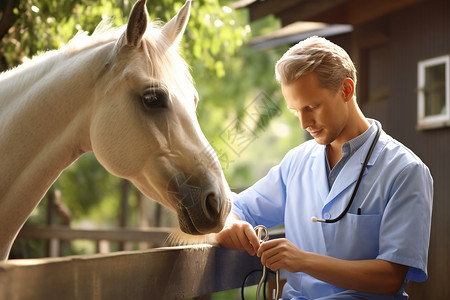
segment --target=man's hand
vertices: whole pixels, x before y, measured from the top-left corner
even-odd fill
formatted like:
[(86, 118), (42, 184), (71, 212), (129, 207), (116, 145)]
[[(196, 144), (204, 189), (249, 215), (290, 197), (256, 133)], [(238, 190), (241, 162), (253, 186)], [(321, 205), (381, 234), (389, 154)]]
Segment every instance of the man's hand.
[(274, 271), (281, 269), (283, 269), (289, 272), (293, 273), (297, 272), (301, 270), (301, 266), (303, 251), (297, 247), (291, 242), (284, 238), (267, 241), (261, 244), (257, 253), (258, 257), (261, 257), (261, 263), (267, 267)]
[(263, 242), (256, 253), (261, 259), (262, 264), (273, 270), (283, 269), (289, 272), (304, 272), (318, 279), (343, 288), (368, 293), (393, 295), (396, 294), (402, 285), (409, 267), (402, 265), (379, 259), (363, 260), (357, 260), (353, 261), (334, 258), (313, 253), (302, 250), (286, 239), (276, 239)]
[(239, 220), (237, 216), (233, 215), (230, 215), (225, 226), (222, 231), (216, 234), (216, 239), (219, 244), (224, 247), (247, 251), (251, 256), (255, 255), (259, 248), (260, 244), (255, 232), (252, 226), (247, 222)]

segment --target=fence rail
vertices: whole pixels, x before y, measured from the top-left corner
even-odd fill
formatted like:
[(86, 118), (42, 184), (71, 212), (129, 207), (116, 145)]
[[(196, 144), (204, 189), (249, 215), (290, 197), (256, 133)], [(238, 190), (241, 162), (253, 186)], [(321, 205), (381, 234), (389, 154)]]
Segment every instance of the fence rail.
[(67, 226), (54, 226), (40, 227), (24, 226), (18, 234), (18, 239), (43, 239), (49, 241), (47, 255), (50, 257), (59, 257), (60, 253), (61, 243), (79, 239), (96, 241), (97, 247), (97, 252), (102, 253), (110, 253), (110, 242), (118, 242), (122, 244), (121, 250), (131, 250), (130, 242), (137, 242), (143, 243), (141, 249), (145, 249), (164, 246), (169, 235), (173, 228), (161, 227), (155, 227), (143, 229), (119, 228), (103, 230), (96, 230), (74, 229)]
[[(11, 260), (5, 263), (0, 263), (0, 299), (18, 300), (85, 299), (147, 299), (184, 299), (241, 287), (246, 275), (253, 271), (261, 268), (260, 260), (256, 257), (249, 256), (246, 252), (205, 245), (196, 246), (168, 247), (139, 251), (125, 251), (106, 254), (85, 255), (57, 258), (51, 258), (16, 260)], [(257, 283), (258, 278), (250, 277), (246, 285), (253, 285)]]
[[(0, 264), (0, 300), (42, 300), (63, 299), (67, 300), (132, 299), (162, 299), (166, 300), (191, 298), (231, 289), (240, 288), (244, 282), (246, 286), (258, 284), (261, 273), (253, 273), (262, 268), (259, 258), (250, 256), (245, 252), (207, 245), (196, 245), (194, 246), (165, 247), (134, 251), (124, 251), (76, 256), (10, 260)], [(162, 245), (172, 229), (168, 228), (89, 230), (83, 230), (62, 226), (52, 226), (41, 228), (24, 226), (18, 236), (18, 239), (45, 239), (57, 243), (79, 239), (113, 242), (149, 242)], [(275, 230), (270, 232), (270, 238), (278, 238), (284, 236), (284, 230)], [(269, 281), (275, 280), (272, 275)], [(250, 273), (255, 274), (247, 278)]]
[(78, 239), (85, 239), (97, 241), (102, 240), (106, 240), (114, 242), (150, 242), (159, 244), (163, 244), (173, 228), (159, 227), (144, 229), (139, 229), (119, 228), (107, 230), (93, 230), (73, 229), (69, 227), (63, 226), (38, 227), (24, 226), (20, 232), (17, 238), (42, 239), (56, 239), (68, 241)]

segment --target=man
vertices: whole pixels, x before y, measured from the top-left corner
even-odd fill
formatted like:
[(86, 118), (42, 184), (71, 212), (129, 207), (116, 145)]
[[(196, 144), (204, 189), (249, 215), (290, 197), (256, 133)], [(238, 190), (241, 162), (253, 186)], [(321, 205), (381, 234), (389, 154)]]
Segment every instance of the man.
[[(221, 246), (245, 250), (252, 255), (257, 254), (264, 265), (273, 270), (284, 269), (287, 273), (287, 282), (283, 290), (283, 299), (408, 299), (404, 289), (409, 279), (420, 282), (427, 279), (427, 258), (430, 232), (433, 189), (432, 179), (428, 169), (411, 151), (385, 133), (378, 121), (365, 118), (358, 106), (355, 94), (356, 80), (356, 70), (347, 53), (340, 47), (323, 38), (313, 37), (299, 43), (286, 52), (276, 65), (276, 77), (279, 82), (288, 108), (296, 112), (303, 128), (314, 138), (289, 151), (280, 164), (271, 169), (267, 175), (252, 186), (235, 197), (232, 212), (225, 227), (216, 237)], [(269, 227), (285, 225), (286, 238), (268, 241), (260, 245), (253, 228), (260, 224)], [(335, 223), (312, 222), (310, 218), (332, 220), (344, 212), (350, 200), (362, 168), (364, 169), (361, 181), (347, 213)], [(373, 142), (372, 154), (368, 154)], [(369, 156), (366, 166), (364, 161)]]

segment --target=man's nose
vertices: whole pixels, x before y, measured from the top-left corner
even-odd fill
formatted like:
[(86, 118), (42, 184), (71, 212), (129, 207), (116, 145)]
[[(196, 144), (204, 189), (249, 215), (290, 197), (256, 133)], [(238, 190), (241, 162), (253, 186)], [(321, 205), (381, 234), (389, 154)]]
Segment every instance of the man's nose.
[(299, 111), (297, 114), (298, 117), (300, 121), (302, 129), (306, 130), (308, 127), (312, 127), (313, 124), (314, 126), (314, 120), (307, 113)]

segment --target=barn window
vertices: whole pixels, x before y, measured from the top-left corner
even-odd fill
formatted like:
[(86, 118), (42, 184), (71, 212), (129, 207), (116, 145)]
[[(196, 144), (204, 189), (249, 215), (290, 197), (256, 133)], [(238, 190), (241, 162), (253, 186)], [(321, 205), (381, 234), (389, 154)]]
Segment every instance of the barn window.
[(450, 114), (449, 91), (449, 56), (447, 55), (422, 61), (418, 63), (418, 128), (422, 129), (443, 127), (450, 125)]

